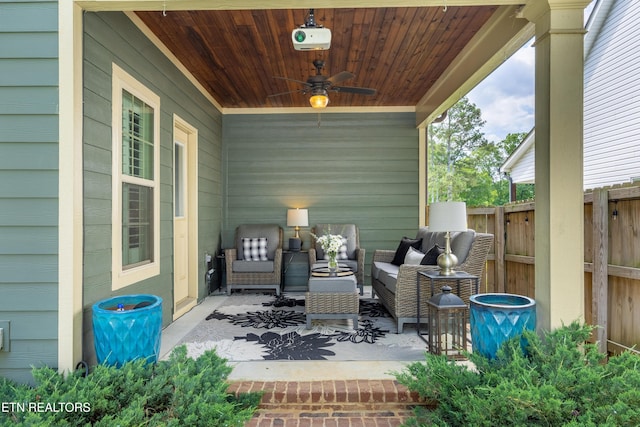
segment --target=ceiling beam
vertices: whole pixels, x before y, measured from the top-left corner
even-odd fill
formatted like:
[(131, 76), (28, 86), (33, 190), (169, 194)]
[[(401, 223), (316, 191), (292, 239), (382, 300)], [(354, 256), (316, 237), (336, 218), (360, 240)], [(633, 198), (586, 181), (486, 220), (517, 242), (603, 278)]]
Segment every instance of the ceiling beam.
[(439, 79), (418, 103), (416, 107), (416, 126), (425, 127), (458, 101), (503, 63), (529, 40), (533, 38), (535, 30), (534, 25), (525, 19), (519, 18), (518, 12), (521, 8), (517, 6), (503, 6), (498, 8), (491, 18), (473, 38), (445, 71)]
[(521, 5), (533, 0), (343, 0), (319, 0), (304, 2), (304, 8), (300, 1), (288, 0), (226, 0), (222, 1), (200, 0), (76, 0), (76, 4), (88, 11), (135, 11), (210, 10), (269, 9), (297, 9), (320, 8), (330, 9), (343, 8), (373, 8), (396, 7), (437, 7), (507, 5)]

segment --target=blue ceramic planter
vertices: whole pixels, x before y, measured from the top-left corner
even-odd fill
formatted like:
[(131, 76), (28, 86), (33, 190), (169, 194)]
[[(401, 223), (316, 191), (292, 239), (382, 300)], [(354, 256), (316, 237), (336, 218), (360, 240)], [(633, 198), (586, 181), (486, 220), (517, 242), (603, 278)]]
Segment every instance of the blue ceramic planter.
[(473, 351), (492, 359), (496, 356), (498, 350), (503, 343), (514, 336), (519, 335), (526, 329), (535, 331), (536, 323), (536, 302), (529, 297), (511, 294), (489, 293), (470, 296), (470, 322)]
[(161, 338), (162, 314), (162, 299), (154, 295), (139, 294), (118, 296), (97, 302), (93, 306), (93, 327), (95, 348), (98, 362), (110, 365), (121, 366), (126, 362), (142, 358), (147, 359), (148, 362), (155, 363), (159, 357)]

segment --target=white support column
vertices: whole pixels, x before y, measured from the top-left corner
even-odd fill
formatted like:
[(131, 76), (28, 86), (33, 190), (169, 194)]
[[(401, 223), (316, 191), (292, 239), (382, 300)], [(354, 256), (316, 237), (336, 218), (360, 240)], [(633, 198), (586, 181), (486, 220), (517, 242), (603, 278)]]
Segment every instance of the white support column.
[(58, 2), (59, 23), (59, 190), (59, 233), (58, 254), (59, 258), (58, 285), (58, 359), (57, 368), (64, 374), (74, 371), (76, 365), (82, 358), (83, 316), (83, 191), (82, 100), (82, 9), (72, 2)]
[(584, 320), (584, 249), (583, 164), (583, 43), (584, 35), (583, 12), (590, 0), (536, 0), (524, 9), (523, 15), (536, 25), (535, 114), (535, 160), (536, 188), (535, 229), (535, 283), (537, 307), (538, 329), (549, 330), (576, 320)]
[(426, 208), (428, 197), (428, 145), (427, 126), (418, 127), (419, 137), (419, 211), (418, 215), (419, 221), (418, 226), (422, 227), (426, 225)]

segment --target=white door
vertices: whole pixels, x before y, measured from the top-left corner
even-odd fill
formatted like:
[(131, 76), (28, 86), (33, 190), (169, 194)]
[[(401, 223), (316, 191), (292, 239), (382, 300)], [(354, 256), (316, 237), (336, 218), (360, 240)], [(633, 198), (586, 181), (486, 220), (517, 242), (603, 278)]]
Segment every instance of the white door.
[(187, 125), (176, 120), (174, 124), (174, 222), (173, 240), (174, 244), (174, 305), (173, 316), (174, 320), (192, 308), (197, 302), (198, 269), (197, 242), (197, 151), (196, 132)]

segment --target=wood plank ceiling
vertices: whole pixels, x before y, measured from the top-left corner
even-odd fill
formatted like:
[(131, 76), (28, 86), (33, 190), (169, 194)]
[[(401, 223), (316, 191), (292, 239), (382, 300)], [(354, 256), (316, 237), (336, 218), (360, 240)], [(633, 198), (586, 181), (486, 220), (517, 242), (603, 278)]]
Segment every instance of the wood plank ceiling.
[(415, 106), (453, 60), (496, 10), (496, 6), (478, 7), (447, 7), (396, 8), (315, 9), (315, 22), (332, 30), (331, 50), (306, 52), (294, 50), (291, 38), (292, 30), (305, 23), (309, 10), (168, 11), (165, 16), (159, 12), (136, 12), (141, 19), (224, 108), (309, 107), (308, 95), (297, 92), (275, 97), (268, 95), (301, 89), (300, 84), (274, 77), (283, 77), (304, 81), (315, 72), (313, 59), (323, 59), (326, 64), (322, 74), (330, 76), (346, 70), (356, 75), (340, 85), (376, 88), (374, 96), (330, 92), (330, 106), (352, 107), (371, 106)]

